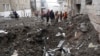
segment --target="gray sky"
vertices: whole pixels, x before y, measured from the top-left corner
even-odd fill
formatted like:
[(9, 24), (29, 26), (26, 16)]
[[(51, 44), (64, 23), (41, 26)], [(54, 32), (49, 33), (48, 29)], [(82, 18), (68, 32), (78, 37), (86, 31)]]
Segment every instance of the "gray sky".
[(48, 4), (49, 7), (54, 6), (58, 6), (57, 0), (46, 0)]
[(48, 2), (57, 2), (57, 0), (45, 0)]
[(48, 5), (48, 7), (51, 11), (53, 8), (54, 11), (58, 11), (59, 9), (59, 3), (58, 5), (57, 0), (46, 0), (46, 1)]

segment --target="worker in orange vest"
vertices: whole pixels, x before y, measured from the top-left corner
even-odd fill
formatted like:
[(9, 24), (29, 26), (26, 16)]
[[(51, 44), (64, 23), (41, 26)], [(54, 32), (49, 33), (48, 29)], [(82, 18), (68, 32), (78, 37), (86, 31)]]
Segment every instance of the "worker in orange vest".
[(66, 11), (63, 15), (63, 19), (66, 20), (67, 18), (67, 13)]

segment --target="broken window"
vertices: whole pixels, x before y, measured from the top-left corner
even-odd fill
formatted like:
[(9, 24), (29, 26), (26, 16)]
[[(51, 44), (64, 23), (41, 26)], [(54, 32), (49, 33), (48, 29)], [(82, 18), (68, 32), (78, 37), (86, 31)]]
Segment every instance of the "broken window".
[(92, 5), (92, 0), (86, 0), (86, 5)]

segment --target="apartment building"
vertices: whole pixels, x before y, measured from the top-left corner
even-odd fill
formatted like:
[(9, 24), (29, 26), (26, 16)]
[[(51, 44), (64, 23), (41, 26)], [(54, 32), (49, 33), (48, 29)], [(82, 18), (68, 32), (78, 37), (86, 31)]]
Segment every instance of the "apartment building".
[(29, 9), (30, 9), (30, 0), (10, 0), (11, 5), (11, 9), (16, 10)]
[(67, 0), (67, 3), (69, 7), (68, 9), (71, 8), (72, 14), (72, 15), (76, 15), (77, 13), (84, 14), (88, 14), (91, 22), (96, 30), (97, 30), (99, 35), (99, 40), (100, 38), (100, 0)]
[(81, 2), (82, 6), (82, 8), (81, 13), (86, 14), (88, 14), (92, 24), (93, 24), (94, 28), (98, 31), (99, 37), (99, 41), (100, 39), (100, 0), (82, 0), (82, 4)]
[(5, 11), (9, 11), (10, 9), (10, 5), (9, 0), (0, 0), (0, 12)]
[[(7, 12), (11, 10), (10, 5), (10, 4), (9, 0), (0, 0), (0, 16), (4, 16), (5, 12), (5, 10), (8, 15), (9, 13), (10, 12)], [(5, 16), (6, 16), (6, 15), (5, 14)]]
[(73, 16), (80, 13), (81, 12), (81, 8), (82, 6), (81, 5), (82, 1), (80, 0), (66, 0), (67, 4), (66, 2), (67, 8), (67, 10), (70, 14), (70, 11), (72, 16)]
[(9, 17), (9, 13), (10, 14), (12, 10), (17, 11), (17, 13), (18, 13), (20, 17), (24, 17), (31, 16), (30, 2), (30, 0), (0, 0), (0, 16)]
[(40, 13), (41, 13), (41, 9), (42, 10), (46, 11), (44, 10), (48, 8), (47, 5), (46, 0), (31, 0), (31, 5), (32, 11), (32, 15), (34, 15), (34, 12), (37, 11)]
[(12, 9), (18, 12), (21, 17), (24, 17), (31, 16), (31, 11), (30, 4), (30, 0), (10, 0), (11, 2), (11, 9)]

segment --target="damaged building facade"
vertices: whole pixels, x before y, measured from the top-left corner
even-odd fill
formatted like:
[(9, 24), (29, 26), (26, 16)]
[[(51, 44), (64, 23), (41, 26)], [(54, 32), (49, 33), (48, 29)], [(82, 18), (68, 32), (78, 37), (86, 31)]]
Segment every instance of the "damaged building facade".
[(89, 5), (86, 6), (88, 14), (92, 24), (93, 24), (94, 28), (98, 31), (99, 35), (99, 40), (100, 38), (100, 0), (91, 0), (89, 4)]
[(12, 10), (17, 11), (17, 13), (18, 13), (20, 17), (24, 17), (31, 16), (30, 2), (30, 0), (0, 0), (0, 9), (1, 7), (0, 12), (0, 16), (7, 17), (9, 17), (9, 13), (10, 14)]
[[(100, 16), (100, 0), (81, 0), (81, 12), (80, 13), (84, 14), (88, 14), (89, 17), (91, 22), (96, 30), (97, 31), (98, 31), (100, 37), (100, 18), (99, 20)], [(99, 39), (100, 39), (100, 38), (99, 37)]]
[(100, 16), (100, 0), (67, 0), (67, 5), (68, 3), (67, 7), (68, 5), (68, 10), (66, 10), (70, 13), (71, 11), (71, 16), (73, 16), (77, 14), (88, 14), (89, 17), (91, 22), (96, 30), (98, 31), (100, 37), (100, 18), (99, 20)]
[(73, 16), (80, 13), (81, 9), (81, 0), (66, 0), (66, 4), (68, 15), (69, 13), (72, 17)]
[(47, 9), (47, 5), (46, 0), (31, 0), (31, 7), (32, 15), (34, 15), (34, 12), (38, 11), (39, 13), (41, 10), (42, 9)]

